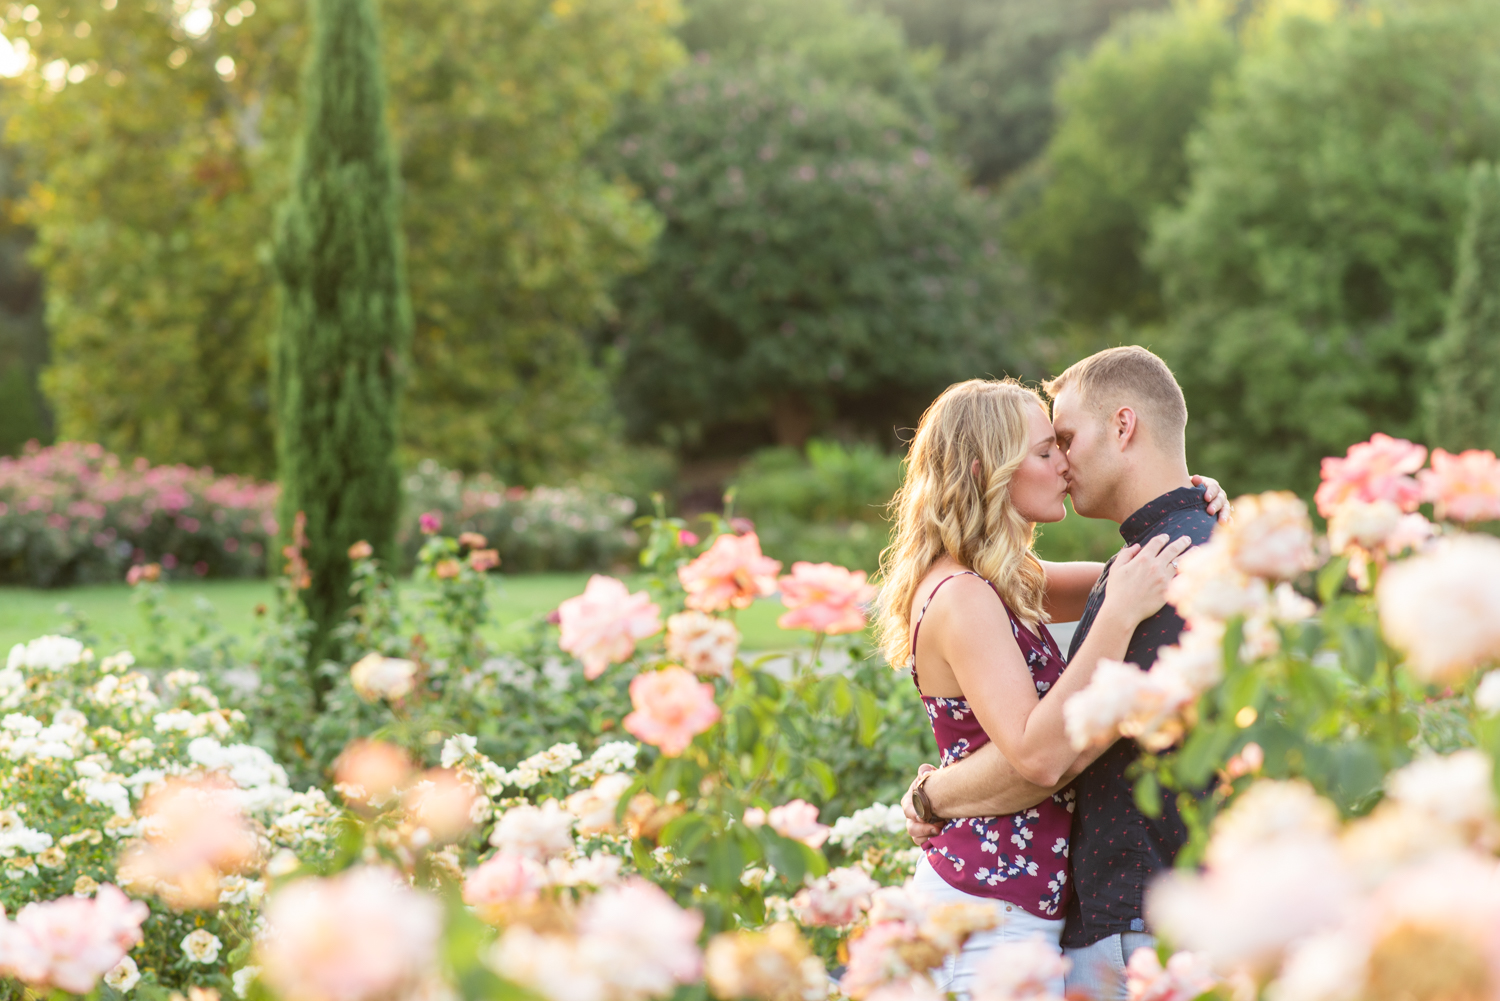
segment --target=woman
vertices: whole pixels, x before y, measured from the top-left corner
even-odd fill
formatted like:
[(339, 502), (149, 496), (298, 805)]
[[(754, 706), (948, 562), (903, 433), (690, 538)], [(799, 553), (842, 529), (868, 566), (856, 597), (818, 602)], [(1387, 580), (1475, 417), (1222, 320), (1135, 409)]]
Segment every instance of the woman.
[[(973, 380), (948, 388), (924, 414), (911, 446), (905, 480), (897, 496), (894, 542), (884, 555), (880, 641), (892, 664), (907, 663), (931, 720), (943, 764), (951, 764), (993, 739), (1019, 774), (1040, 787), (1055, 787), (1068, 778), (1078, 755), (1065, 736), (1062, 708), (1067, 698), (1087, 685), (1100, 658), (1121, 659), (1137, 625), (1162, 607), (1175, 560), (1191, 543), (1162, 536), (1122, 551), (1113, 562), (1106, 599), (1085, 642), (1069, 665), (1043, 623), (1052, 617), (1077, 618), (1103, 567), (1098, 563), (1043, 564), (1032, 551), (1036, 523), (1060, 521), (1066, 513), (1069, 461), (1057, 446), (1045, 405), (1036, 393), (1013, 381)], [(935, 899), (989, 902), (1003, 920), (994, 931), (976, 935), (941, 971), (939, 989), (967, 994), (977, 960), (997, 942), (1037, 938), (1057, 950), (1068, 889), (1067, 847), (1072, 791), (1063, 789), (1022, 814), (954, 820), (928, 842), (914, 878), (916, 887)], [(1060, 977), (1050, 993), (1063, 996)]]

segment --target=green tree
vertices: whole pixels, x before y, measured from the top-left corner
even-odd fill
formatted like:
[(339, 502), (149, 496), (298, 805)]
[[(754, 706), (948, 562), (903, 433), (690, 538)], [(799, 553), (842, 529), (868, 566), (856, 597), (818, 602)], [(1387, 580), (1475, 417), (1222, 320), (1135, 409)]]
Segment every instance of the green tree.
[(1240, 490), (1314, 486), (1318, 460), (1376, 432), (1420, 436), (1420, 398), (1429, 375), (1428, 348), (1443, 324), (1469, 164), (1500, 151), (1495, 47), (1500, 38), (1500, 7), (1448, 0), (1420, 5), (1388, 3), (1322, 20), (1290, 15), (1260, 28), (1191, 147), (1192, 183), (1182, 205), (1159, 218), (1150, 259), (1163, 278), (1170, 325), (1152, 338), (1183, 384), (1192, 416), (1188, 436), (1193, 464)]
[[(267, 351), (276, 302), (268, 247), (275, 206), (285, 194), (296, 131), (298, 70), (306, 47), (303, 7), (284, 0), (101, 4), (84, 10), (70, 0), (42, 0), (5, 14), (4, 33), (29, 43), (33, 65), (4, 92), (13, 116), (9, 130), (37, 180), (24, 207), (36, 231), (54, 344), (46, 382), (64, 436), (97, 439), (119, 452), (269, 475), (274, 467)], [(587, 462), (611, 440), (613, 419), (604, 382), (580, 334), (610, 313), (609, 288), (619, 275), (642, 266), (657, 222), (632, 192), (589, 166), (587, 153), (611, 122), (622, 95), (646, 92), (680, 57), (672, 0), (456, 0), (384, 0), (384, 17), (404, 28), (384, 38), (392, 120), (402, 168), (402, 208), (414, 313), (414, 377), (407, 382), (406, 451), (528, 482), (563, 475)]]
[(847, 87), (819, 77), (795, 57), (735, 65), (712, 58), (679, 72), (661, 103), (626, 122), (619, 145), (620, 165), (667, 219), (654, 266), (621, 289), (622, 321), (614, 332), (621, 356), (620, 395), (635, 435), (719, 449), (766, 441), (800, 445), (810, 433), (841, 419), (867, 429), (914, 420), (934, 392), (953, 379), (1000, 372), (1018, 361), (1015, 339), (1027, 316), (1007, 258), (996, 243), (993, 206), (967, 191), (952, 167), (930, 150), (921, 126), (896, 103), (866, 88)]
[(303, 123), (294, 182), (277, 224), (276, 267), (281, 288), (281, 313), (274, 347), (278, 462), (283, 526), (306, 516), (307, 542), (304, 555), (311, 577), (302, 594), (316, 631), (310, 653), (314, 665), (328, 652), (327, 635), (349, 606), (350, 561), (346, 551), (356, 541), (367, 540), (386, 563), (395, 562), (395, 526), (400, 507), (400, 473), (396, 461), (398, 396), (411, 325), (401, 250), (395, 161), (386, 126), (386, 100), (374, 0), (314, 0), (311, 6), (312, 42), (303, 95)]
[(1118, 20), (1136, 11), (1167, 7), (1167, 0), (922, 0), (866, 0), (900, 19), (911, 45), (940, 52), (942, 60), (934, 75), (935, 102), (948, 123), (951, 150), (979, 184), (998, 185), (1041, 153), (1054, 128), (1054, 84), (1072, 60), (1079, 58)]
[(1470, 176), (1468, 214), (1458, 249), (1457, 270), (1445, 332), (1432, 343), (1433, 382), (1426, 395), (1428, 442), (1455, 451), (1470, 448), (1500, 449), (1500, 173), (1493, 164), (1476, 163)]
[(1095, 325), (1120, 317), (1133, 323), (1161, 318), (1160, 283), (1143, 260), (1153, 214), (1178, 199), (1189, 180), (1186, 139), (1203, 118), (1216, 82), (1232, 71), (1239, 49), (1220, 4), (1210, 3), (1128, 18), (1117, 24), (1086, 57), (1064, 74), (1057, 87), (1058, 126), (1030, 179), (1031, 197), (1017, 199), (1024, 206), (1010, 232), (1039, 279), (1055, 294), (1061, 314), (1069, 320)]

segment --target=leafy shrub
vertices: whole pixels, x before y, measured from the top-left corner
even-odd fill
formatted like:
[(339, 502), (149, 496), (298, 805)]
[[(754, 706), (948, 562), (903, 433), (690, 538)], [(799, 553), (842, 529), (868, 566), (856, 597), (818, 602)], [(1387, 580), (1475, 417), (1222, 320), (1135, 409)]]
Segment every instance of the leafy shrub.
[(874, 571), (889, 535), (884, 509), (900, 484), (900, 459), (865, 443), (846, 446), (837, 442), (814, 439), (808, 443), (805, 456), (793, 448), (777, 447), (757, 451), (741, 469), (733, 484), (736, 511), (753, 520), (767, 552), (779, 558), (835, 563)]
[(603, 491), (576, 486), (527, 488), (507, 485), (485, 473), (469, 477), (425, 459), (405, 478), (405, 509), (399, 536), (404, 569), (411, 569), (424, 540), (418, 522), (423, 513), (436, 512), (442, 516), (442, 529), (454, 535), (467, 531), (482, 533), (500, 554), (504, 571), (511, 573), (609, 568), (630, 558), (639, 543), (629, 524), (636, 507), (631, 499)]
[(128, 465), (96, 444), (71, 442), (43, 448), (30, 444), (19, 458), (0, 457), (0, 581), (46, 587), (119, 580), (132, 563), (157, 562), (167, 574), (247, 578), (264, 574), (266, 549), (277, 528), (273, 514), (277, 493), (275, 485), (183, 466), (150, 466), (142, 459)]

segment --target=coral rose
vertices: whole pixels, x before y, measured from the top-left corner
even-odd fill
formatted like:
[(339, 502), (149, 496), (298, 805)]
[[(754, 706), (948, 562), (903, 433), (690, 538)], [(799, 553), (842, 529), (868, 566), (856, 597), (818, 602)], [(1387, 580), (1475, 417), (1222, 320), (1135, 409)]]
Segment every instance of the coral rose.
[(667, 756), (679, 756), (690, 744), (694, 736), (707, 730), (720, 718), (721, 713), (714, 700), (714, 690), (711, 684), (699, 682), (690, 671), (675, 666), (637, 676), (631, 682), (630, 693), (634, 711), (625, 717), (623, 725), (627, 731), (643, 741), (658, 747)]
[(1434, 503), (1434, 513), (1440, 519), (1470, 522), (1500, 520), (1500, 462), (1493, 451), (1470, 450), (1454, 455), (1437, 448), (1431, 455), (1431, 470), (1424, 470), (1418, 474), (1424, 499)]
[(733, 622), (691, 610), (668, 617), (666, 647), (668, 656), (681, 661), (688, 669), (701, 676), (730, 676), (740, 640), (740, 635)]
[(1440, 541), (1427, 551), (1389, 566), (1381, 577), (1375, 594), (1383, 633), (1393, 645), (1407, 652), (1409, 670), (1424, 682), (1451, 682), (1461, 679), (1478, 666), (1500, 659), (1500, 541), (1486, 536), (1466, 535)]
[(561, 632), (560, 647), (583, 662), (587, 679), (596, 679), (610, 664), (624, 662), (634, 653), (636, 642), (661, 630), (660, 609), (645, 592), (630, 593), (623, 582), (608, 576), (594, 575), (590, 579), (583, 594), (562, 602), (558, 609)]
[(686, 603), (688, 608), (706, 612), (748, 607), (756, 597), (772, 594), (776, 589), (776, 576), (782, 567), (779, 561), (763, 556), (757, 534), (750, 532), (741, 536), (726, 534), (716, 538), (710, 548), (690, 563), (678, 569), (679, 578), (687, 592)]
[(782, 629), (805, 629), (830, 635), (854, 632), (863, 629), (867, 621), (864, 606), (874, 599), (878, 589), (866, 583), (865, 571), (854, 571), (829, 563), (814, 564), (801, 561), (793, 564), (792, 573), (782, 578), (779, 584), (783, 603), (791, 610), (777, 620)]
[(1423, 466), (1427, 453), (1426, 447), (1376, 432), (1369, 441), (1350, 446), (1344, 458), (1325, 457), (1321, 465), (1322, 482), (1314, 497), (1320, 513), (1328, 518), (1342, 504), (1349, 500), (1368, 502), (1387, 499), (1405, 511), (1414, 510), (1422, 499), (1422, 487), (1412, 475)]
[(220, 876), (241, 871), (253, 861), (260, 850), (255, 833), (240, 810), (236, 786), (228, 780), (217, 777), (193, 780), (173, 779), (146, 798), (139, 809), (145, 840), (131, 844), (123, 854), (116, 873), (124, 887), (138, 893), (156, 893), (173, 909), (212, 908), (218, 904)]

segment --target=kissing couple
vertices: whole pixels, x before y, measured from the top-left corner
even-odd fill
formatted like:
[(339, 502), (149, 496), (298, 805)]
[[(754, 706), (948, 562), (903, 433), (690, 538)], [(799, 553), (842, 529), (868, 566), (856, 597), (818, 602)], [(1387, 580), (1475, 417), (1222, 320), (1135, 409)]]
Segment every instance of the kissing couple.
[[(939, 972), (937, 987), (967, 997), (978, 965), (996, 944), (1035, 940), (1065, 956), (1066, 975), (1049, 986), (1053, 997), (1126, 999), (1126, 963), (1137, 948), (1155, 946), (1144, 917), (1144, 892), (1152, 875), (1171, 866), (1188, 833), (1171, 800), (1152, 818), (1137, 808), (1127, 770), (1139, 752), (1129, 739), (1075, 751), (1065, 732), (1063, 706), (1089, 683), (1101, 659), (1126, 660), (1149, 670), (1162, 647), (1176, 643), (1185, 624), (1165, 598), (1177, 558), (1191, 546), (1206, 542), (1227, 504), (1216, 481), (1190, 475), (1185, 458), (1186, 404), (1168, 365), (1143, 347), (1119, 347), (1091, 355), (1043, 386), (1053, 403), (1015, 381), (972, 380), (949, 387), (926, 411), (912, 441), (902, 486), (896, 496), (893, 542), (884, 555), (879, 641), (891, 664), (907, 664), (933, 727), (942, 767), (923, 766), (903, 801), (910, 834), (924, 849), (913, 886), (932, 900), (983, 903), (997, 911), (998, 927), (975, 935)], [(1042, 561), (1033, 550), (1036, 524), (1063, 520), (1066, 494), (1080, 516), (1117, 521), (1126, 546), (1106, 563)], [(1079, 622), (1065, 658), (1044, 623), (1074, 620)]]

